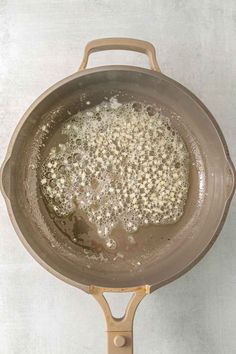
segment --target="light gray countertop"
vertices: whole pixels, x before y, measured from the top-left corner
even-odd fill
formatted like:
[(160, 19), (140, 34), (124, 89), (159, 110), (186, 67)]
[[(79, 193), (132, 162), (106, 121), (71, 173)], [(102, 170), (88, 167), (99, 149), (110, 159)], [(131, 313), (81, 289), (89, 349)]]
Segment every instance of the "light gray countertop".
[[(162, 72), (178, 81), (190, 89), (204, 102), (215, 117), (223, 131), (234, 163), (236, 162), (236, 4), (235, 0), (192, 0), (188, 1), (176, 0), (139, 1), (82, 0), (59, 1), (51, 0), (0, 0), (0, 160), (4, 158), (10, 137), (20, 117), (35, 98), (52, 84), (78, 69), (85, 43), (94, 38), (120, 36), (139, 38), (151, 41), (157, 49), (158, 59)], [(0, 354), (104, 354), (106, 345), (105, 324), (101, 310), (92, 297), (58, 280), (39, 266), (22, 246), (9, 220), (4, 201), (1, 195), (0, 202)], [(236, 339), (235, 335), (236, 321), (236, 204), (234, 199), (224, 227), (219, 238), (211, 250), (197, 266), (181, 278), (145, 298), (137, 313), (135, 323), (135, 354), (236, 354)], [(90, 62), (91, 66), (106, 64), (127, 64), (139, 66), (148, 65), (144, 55), (132, 53), (106, 52), (93, 55)], [(123, 300), (119, 299), (113, 303), (117, 312), (121, 306)]]

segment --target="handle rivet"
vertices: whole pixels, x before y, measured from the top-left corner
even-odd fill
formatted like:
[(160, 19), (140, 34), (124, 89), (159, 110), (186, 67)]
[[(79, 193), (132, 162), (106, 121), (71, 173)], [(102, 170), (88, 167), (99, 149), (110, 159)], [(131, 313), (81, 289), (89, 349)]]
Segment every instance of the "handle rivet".
[(115, 335), (114, 341), (114, 345), (117, 347), (123, 347), (126, 343), (126, 338), (124, 336), (118, 335), (116, 337)]

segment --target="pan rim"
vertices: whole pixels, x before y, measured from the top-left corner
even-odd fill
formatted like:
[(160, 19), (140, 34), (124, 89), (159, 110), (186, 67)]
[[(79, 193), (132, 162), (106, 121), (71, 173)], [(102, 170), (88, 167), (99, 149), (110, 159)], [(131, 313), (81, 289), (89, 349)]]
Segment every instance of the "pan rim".
[[(102, 66), (77, 72), (59, 81), (50, 87), (39, 96), (28, 108), (19, 121), (15, 129), (8, 146), (6, 155), (1, 167), (0, 174), (0, 188), (4, 197), (9, 215), (14, 228), (23, 245), (36, 261), (55, 276), (60, 279), (89, 293), (89, 285), (80, 283), (64, 275), (60, 272), (56, 270), (43, 260), (33, 249), (29, 244), (20, 230), (12, 209), (11, 201), (8, 197), (4, 188), (3, 181), (3, 176), (6, 165), (10, 160), (16, 138), (24, 123), (32, 112), (38, 105), (42, 101), (51, 93), (56, 89), (73, 80), (86, 75), (104, 71), (118, 70), (140, 72), (168, 81), (182, 91), (189, 97), (206, 113), (214, 128), (222, 147), (226, 163), (227, 163), (232, 173), (232, 179), (233, 181), (231, 191), (225, 199), (225, 202), (222, 211), (221, 218), (219, 218), (216, 229), (212, 231), (212, 237), (209, 242), (194, 258), (189, 264), (185, 265), (182, 270), (178, 271), (170, 277), (160, 282), (150, 285), (150, 292), (176, 279), (184, 274), (200, 261), (209, 250), (217, 238), (224, 224), (235, 189), (235, 169), (229, 154), (228, 148), (222, 132), (218, 124), (213, 116), (204, 104), (194, 94), (181, 84), (161, 73), (152, 71), (153, 70), (133, 66), (115, 65), (108, 66)], [(147, 284), (137, 284), (139, 287)]]

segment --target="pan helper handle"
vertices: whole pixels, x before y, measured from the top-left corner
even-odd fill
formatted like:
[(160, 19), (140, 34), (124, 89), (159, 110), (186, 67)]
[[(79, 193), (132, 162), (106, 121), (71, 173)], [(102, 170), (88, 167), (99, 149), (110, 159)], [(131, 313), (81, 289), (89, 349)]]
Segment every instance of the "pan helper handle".
[(156, 57), (156, 52), (154, 46), (150, 43), (146, 41), (136, 39), (126, 38), (105, 38), (103, 39), (97, 39), (92, 41), (87, 44), (84, 50), (84, 54), (83, 59), (79, 68), (79, 70), (85, 70), (87, 65), (89, 56), (92, 53), (107, 50), (126, 50), (139, 52), (147, 55), (149, 60), (150, 68), (155, 71), (160, 72), (160, 69)]
[[(141, 301), (149, 292), (149, 287), (145, 286), (134, 288), (117, 289), (113, 288), (102, 288), (91, 286), (89, 291), (98, 302), (103, 310), (106, 320), (107, 325), (108, 349), (107, 354), (133, 354), (133, 322), (135, 313), (138, 306)], [(116, 318), (112, 315), (110, 307), (107, 301), (104, 296), (104, 292), (134, 292), (129, 302), (124, 315), (122, 318)]]

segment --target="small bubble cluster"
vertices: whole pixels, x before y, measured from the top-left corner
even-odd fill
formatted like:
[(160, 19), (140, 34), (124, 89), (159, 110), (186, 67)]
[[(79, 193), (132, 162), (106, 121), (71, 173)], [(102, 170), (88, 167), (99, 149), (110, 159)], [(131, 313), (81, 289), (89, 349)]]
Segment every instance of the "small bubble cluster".
[(78, 113), (66, 121), (61, 132), (67, 136), (67, 142), (52, 148), (47, 158), (42, 165), (41, 178), (41, 188), (48, 204), (58, 216), (67, 216), (79, 208), (85, 212), (90, 222), (94, 224), (100, 237), (105, 238), (107, 246), (112, 249), (116, 247), (115, 241), (109, 238), (111, 231), (120, 223), (126, 231), (131, 233), (137, 231), (140, 226), (150, 224), (167, 224), (174, 223), (182, 216), (187, 196), (189, 183), (189, 155), (183, 140), (171, 125), (169, 119), (162, 114), (156, 107), (135, 102), (120, 104), (114, 96), (108, 101), (104, 101), (99, 105)]

